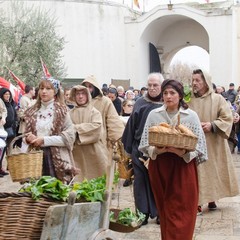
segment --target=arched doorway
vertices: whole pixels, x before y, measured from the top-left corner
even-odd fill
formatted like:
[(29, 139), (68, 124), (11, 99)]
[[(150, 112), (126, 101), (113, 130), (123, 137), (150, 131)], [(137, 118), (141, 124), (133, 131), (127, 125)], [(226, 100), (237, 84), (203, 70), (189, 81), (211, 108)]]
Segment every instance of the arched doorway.
[(140, 51), (139, 56), (139, 61), (141, 68), (141, 76), (139, 76), (139, 80), (144, 75), (145, 77), (149, 73), (150, 65), (148, 44), (151, 43), (155, 46), (158, 51), (160, 59), (162, 73), (167, 75), (170, 64), (173, 58), (178, 51), (186, 47), (191, 46), (197, 46), (203, 49), (207, 52), (209, 52), (209, 36), (207, 31), (200, 22), (196, 21), (194, 18), (196, 14), (187, 12), (181, 14), (171, 13), (167, 15), (160, 15), (161, 11), (153, 13), (155, 14), (154, 20), (150, 21), (146, 20), (142, 22), (143, 28), (140, 38), (139, 46)]
[(196, 67), (209, 72), (209, 53), (204, 49), (200, 47), (196, 46), (188, 46), (183, 48), (177, 52), (176, 53), (172, 59), (170, 65), (171, 66), (175, 64), (178, 64), (178, 62), (189, 65), (190, 66), (196, 66)]

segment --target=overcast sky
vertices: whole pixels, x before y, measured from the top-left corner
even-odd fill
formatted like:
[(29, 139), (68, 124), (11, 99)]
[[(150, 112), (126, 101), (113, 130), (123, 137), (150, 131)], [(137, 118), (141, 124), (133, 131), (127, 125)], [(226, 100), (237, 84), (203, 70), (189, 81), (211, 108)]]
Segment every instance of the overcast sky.
[(195, 65), (202, 69), (206, 71), (209, 71), (209, 55), (207, 51), (199, 47), (195, 46), (189, 46), (191, 47), (187, 47), (181, 50), (176, 54), (172, 60), (171, 64), (172, 64), (177, 61), (181, 61), (182, 63), (186, 63), (190, 65)]

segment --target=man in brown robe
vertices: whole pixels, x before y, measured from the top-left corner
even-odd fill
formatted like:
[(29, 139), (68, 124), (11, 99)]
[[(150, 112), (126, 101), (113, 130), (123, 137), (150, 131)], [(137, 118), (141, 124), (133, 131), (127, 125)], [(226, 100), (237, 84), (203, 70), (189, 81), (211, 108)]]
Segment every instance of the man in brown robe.
[(82, 83), (82, 85), (88, 88), (91, 94), (92, 98), (92, 105), (101, 113), (103, 122), (104, 132), (104, 136), (103, 140), (107, 147), (108, 147), (109, 155), (109, 165), (110, 165), (112, 158), (113, 149), (113, 145), (121, 138), (124, 130), (124, 125), (114, 106), (112, 102), (108, 97), (104, 96), (100, 87), (95, 77), (91, 75), (91, 76), (86, 77)]
[[(233, 120), (232, 113), (229, 106), (226, 101), (221, 95), (214, 93), (210, 79), (203, 73), (201, 69), (193, 70), (192, 79), (192, 85), (193, 91), (191, 99), (188, 104), (190, 108), (197, 112), (201, 122), (201, 124), (205, 134), (207, 145), (208, 157), (208, 161), (198, 166), (199, 192), (200, 192), (199, 199), (199, 206), (208, 203), (209, 210), (215, 210), (217, 207), (215, 201), (222, 198), (235, 196), (239, 194), (238, 184), (234, 168), (233, 161), (229, 146), (227, 140), (231, 131)], [(201, 214), (201, 208), (199, 210)]]
[(106, 174), (107, 169), (108, 157), (108, 152), (107, 148), (103, 142), (103, 125), (101, 113), (97, 109), (92, 106), (91, 101), (91, 96), (89, 91), (86, 87), (79, 85), (72, 87), (70, 95), (70, 100), (75, 103), (75, 107), (69, 111), (70, 116), (74, 125), (74, 127), (77, 133), (76, 139), (73, 150), (73, 155), (76, 167), (80, 169), (81, 173), (74, 179), (77, 181), (82, 181), (85, 179), (89, 180), (95, 178), (100, 177)]

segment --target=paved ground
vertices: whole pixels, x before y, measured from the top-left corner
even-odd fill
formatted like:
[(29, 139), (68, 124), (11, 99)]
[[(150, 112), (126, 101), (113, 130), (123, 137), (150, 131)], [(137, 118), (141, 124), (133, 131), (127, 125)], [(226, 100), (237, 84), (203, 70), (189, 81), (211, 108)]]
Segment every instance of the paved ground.
[[(225, 198), (218, 201), (217, 204), (219, 208), (215, 211), (209, 212), (206, 205), (203, 209), (204, 211), (203, 216), (198, 216), (195, 229), (194, 240), (240, 240), (240, 195), (232, 198)], [(160, 227), (155, 223), (155, 219), (149, 221), (149, 224), (140, 228), (132, 233), (125, 233), (117, 234), (115, 239), (122, 240), (124, 239), (133, 240), (139, 239), (144, 240), (155, 240), (160, 239)], [(128, 187), (122, 187), (122, 182), (120, 182), (118, 187), (113, 195), (113, 199), (112, 204), (113, 208), (117, 208), (122, 209), (126, 207), (130, 207), (134, 209), (133, 199), (132, 186)], [(19, 183), (13, 183), (9, 175), (8, 177), (0, 178), (0, 192), (16, 192), (20, 187)], [(233, 153), (233, 157), (240, 186), (240, 155), (234, 154)]]

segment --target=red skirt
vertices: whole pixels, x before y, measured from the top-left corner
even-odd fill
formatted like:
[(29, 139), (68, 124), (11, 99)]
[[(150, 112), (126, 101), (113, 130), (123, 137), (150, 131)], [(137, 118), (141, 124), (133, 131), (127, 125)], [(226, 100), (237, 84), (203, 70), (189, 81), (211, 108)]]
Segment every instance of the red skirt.
[(160, 218), (160, 224), (162, 240), (192, 240), (196, 221), (198, 202), (198, 192), (199, 194), (198, 186), (197, 169), (195, 161), (194, 159), (189, 163), (187, 163), (181, 158), (175, 154), (171, 153), (165, 153), (158, 156), (156, 160), (150, 160), (149, 167), (149, 176), (156, 204)]

